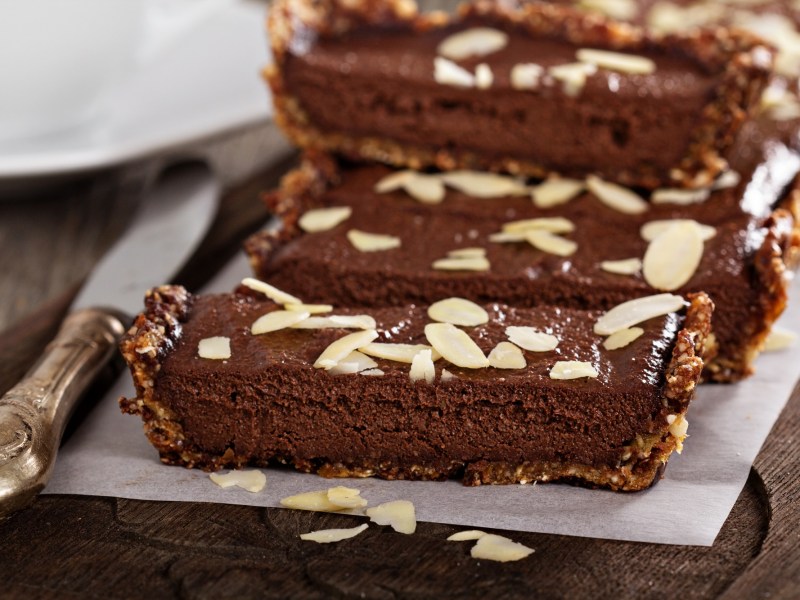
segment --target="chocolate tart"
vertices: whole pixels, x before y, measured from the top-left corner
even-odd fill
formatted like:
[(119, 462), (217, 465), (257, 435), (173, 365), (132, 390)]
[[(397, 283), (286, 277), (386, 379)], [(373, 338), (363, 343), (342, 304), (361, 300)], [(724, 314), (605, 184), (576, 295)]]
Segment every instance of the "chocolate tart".
[[(531, 2), (476, 2), (464, 6), (453, 19), (440, 13), (419, 14), (413, 1), (277, 0), (271, 11), (268, 25), (275, 63), (264, 71), (273, 93), (277, 122), (299, 147), (331, 150), (351, 158), (419, 168), (494, 170), (540, 177), (552, 172), (580, 178), (592, 173), (623, 184), (648, 188), (707, 185), (727, 167), (727, 155), (736, 134), (760, 96), (769, 76), (772, 54), (758, 37), (722, 28), (654, 38), (635, 26), (606, 20), (602, 15), (582, 13), (563, 6)], [(473, 76), (481, 63), (492, 75), (483, 81), (455, 83), (435, 75), (434, 61), (442, 50), (440, 45), (455, 33), (486, 27), (508, 36), (505, 46), (483, 56), (470, 55), (452, 62)], [(635, 55), (652, 61), (656, 70), (645, 75), (600, 67), (575, 89), (551, 68), (576, 62), (577, 51), (588, 48)], [(522, 86), (512, 73), (516, 66), (535, 62), (543, 71), (534, 84)]]
[[(454, 295), (481, 302), (502, 302), (521, 307), (553, 305), (575, 308), (607, 309), (625, 300), (655, 293), (640, 272), (625, 276), (603, 270), (601, 262), (643, 257), (649, 245), (640, 232), (651, 221), (688, 218), (713, 228), (713, 237), (704, 242), (702, 258), (692, 277), (676, 293), (707, 292), (716, 304), (713, 340), (719, 355), (708, 361), (706, 376), (716, 381), (735, 381), (751, 373), (753, 362), (771, 326), (786, 305), (789, 270), (796, 264), (800, 239), (797, 228), (800, 191), (794, 178), (800, 167), (800, 157), (781, 140), (794, 129), (776, 130), (773, 125), (750, 123), (739, 138), (735, 163), (742, 177), (738, 185), (712, 192), (706, 201), (693, 205), (651, 204), (643, 214), (624, 214), (603, 204), (592, 193), (584, 192), (563, 205), (538, 209), (527, 195), (478, 199), (449, 188), (441, 204), (423, 204), (402, 190), (381, 194), (373, 188), (393, 170), (383, 165), (346, 163), (326, 155), (307, 155), (302, 167), (285, 177), (281, 189), (264, 197), (280, 225), (253, 235), (245, 245), (256, 275), (310, 302), (330, 302), (340, 305), (369, 307), (431, 302)], [(489, 238), (511, 220), (562, 217), (574, 225), (574, 231), (563, 236), (578, 244), (573, 255), (557, 257), (525, 243), (493, 243)], [(347, 220), (327, 231), (306, 234), (298, 225), (298, 218), (311, 208), (349, 206), (353, 212)], [(490, 266), (486, 272), (435, 270), (433, 263), (464, 247), (484, 247)], [(360, 252), (347, 238), (351, 229), (394, 236), (402, 240), (399, 248), (376, 252)]]
[[(432, 380), (411, 381), (409, 364), (375, 358), (380, 376), (356, 373), (335, 375), (313, 365), (328, 345), (352, 331), (340, 329), (286, 329), (253, 336), (250, 326), (263, 315), (281, 307), (250, 290), (226, 295), (192, 296), (182, 288), (166, 286), (148, 292), (144, 309), (120, 345), (134, 378), (136, 397), (119, 401), (124, 412), (141, 415), (147, 436), (165, 463), (212, 470), (250, 465), (286, 464), (327, 477), (364, 477), (439, 480), (458, 476), (467, 485), (561, 480), (624, 491), (641, 490), (651, 484), (685, 436), (684, 416), (704, 365), (699, 355), (707, 338), (713, 305), (704, 294), (694, 295), (681, 314), (671, 313), (642, 322), (643, 335), (624, 347), (607, 351), (592, 330), (601, 312), (549, 307), (525, 309), (498, 304), (486, 304), (487, 323), (463, 329), (485, 354), (506, 337), (506, 326), (533, 326), (558, 338), (556, 350), (537, 352), (523, 351), (527, 366), (515, 369), (461, 368), (440, 357)], [(405, 306), (366, 310), (375, 320), (376, 342), (426, 344), (427, 307)], [(560, 360), (590, 361), (598, 376), (564, 380), (551, 379), (550, 369)], [(224, 361), (198, 357), (199, 342), (218, 335), (229, 338), (230, 356)], [(361, 311), (335, 309), (339, 316)]]

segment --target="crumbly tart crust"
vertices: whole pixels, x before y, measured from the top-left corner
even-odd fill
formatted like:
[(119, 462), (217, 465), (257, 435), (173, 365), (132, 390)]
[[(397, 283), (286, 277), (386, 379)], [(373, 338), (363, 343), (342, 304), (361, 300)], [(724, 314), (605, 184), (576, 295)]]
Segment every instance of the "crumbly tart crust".
[[(713, 330), (704, 357), (706, 365), (703, 379), (724, 383), (736, 382), (752, 374), (754, 370), (753, 365), (772, 326), (786, 307), (790, 280), (800, 261), (800, 175), (792, 183), (783, 199), (762, 225), (766, 232), (762, 243), (754, 252), (750, 268), (752, 288), (758, 292), (757, 299), (749, 313), (749, 318), (740, 324), (739, 344), (734, 347), (718, 348)], [(261, 277), (268, 270), (267, 266), (286, 244), (306, 234), (298, 227), (298, 219), (308, 208), (314, 206), (315, 198), (340, 182), (340, 166), (336, 159), (323, 152), (308, 152), (300, 166), (284, 177), (278, 190), (265, 194), (263, 198), (269, 209), (280, 221), (277, 227), (258, 232), (245, 241), (244, 246), (254, 273)]]
[[(621, 452), (618, 464), (600, 467), (566, 462), (525, 462), (518, 464), (486, 461), (464, 462), (442, 459), (433, 464), (393, 464), (391, 460), (373, 461), (354, 452), (351, 461), (332, 463), (323, 460), (300, 460), (290, 456), (267, 456), (241, 453), (229, 447), (221, 455), (203, 451), (202, 440), (187, 438), (182, 423), (183, 416), (173, 412), (156, 396), (157, 381), (163, 360), (180, 342), (183, 324), (190, 318), (194, 298), (179, 286), (163, 286), (149, 291), (145, 300), (145, 311), (139, 315), (121, 343), (121, 351), (131, 370), (136, 391), (136, 397), (119, 399), (122, 412), (141, 416), (148, 439), (158, 451), (163, 463), (210, 471), (225, 468), (240, 468), (246, 465), (288, 464), (303, 472), (313, 472), (325, 477), (360, 477), (375, 476), (387, 479), (438, 480), (461, 476), (464, 485), (525, 483), (562, 480), (594, 487), (606, 487), (616, 491), (634, 491), (648, 488), (663, 470), (672, 452), (681, 447), (685, 434), (673, 434), (667, 421), (651, 432), (636, 436)], [(663, 380), (660, 394), (662, 406), (680, 420), (685, 414), (703, 370), (702, 352), (709, 336), (713, 304), (705, 294), (690, 296), (682, 327), (677, 333)]]
[(602, 174), (606, 178), (627, 185), (653, 189), (659, 187), (702, 187), (708, 185), (727, 168), (726, 153), (767, 83), (773, 56), (760, 39), (745, 32), (720, 27), (678, 36), (672, 34), (656, 38), (633, 25), (610, 20), (596, 13), (584, 13), (567, 6), (530, 2), (479, 0), (462, 5), (456, 17), (439, 12), (420, 14), (414, 0), (275, 0), (267, 23), (275, 62), (263, 71), (272, 92), (276, 121), (296, 146), (332, 151), (354, 159), (371, 160), (417, 169), (435, 167), (442, 170), (465, 169), (497, 171), (543, 178), (552, 170), (545, 164), (508, 157), (494, 157), (459, 149), (418, 147), (380, 136), (353, 136), (343, 132), (323, 131), (316, 127), (303, 107), (302, 99), (292, 96), (288, 90), (282, 70), (287, 54), (318, 37), (335, 36), (360, 28), (385, 27), (407, 29), (410, 34), (444, 27), (465, 19), (507, 24), (533, 36), (561, 39), (577, 45), (608, 48), (616, 51), (634, 53), (645, 49), (677, 47), (710, 72), (720, 73), (719, 84), (702, 113), (685, 156), (667, 173), (657, 173), (647, 166)]

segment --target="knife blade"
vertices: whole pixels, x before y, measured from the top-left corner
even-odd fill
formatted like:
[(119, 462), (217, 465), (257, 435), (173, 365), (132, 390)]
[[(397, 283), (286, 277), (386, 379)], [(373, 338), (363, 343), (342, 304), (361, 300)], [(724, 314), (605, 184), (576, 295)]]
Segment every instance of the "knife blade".
[(146, 194), (131, 224), (123, 235), (100, 261), (85, 282), (55, 338), (23, 379), (0, 399), (0, 516), (26, 506), (43, 488), (49, 479), (63, 431), (82, 394), (112, 355), (133, 314), (141, 307), (143, 294), (149, 288), (169, 281), (195, 250), (211, 223), (216, 211), (219, 187), (208, 166), (201, 162), (173, 169), (161, 176)]

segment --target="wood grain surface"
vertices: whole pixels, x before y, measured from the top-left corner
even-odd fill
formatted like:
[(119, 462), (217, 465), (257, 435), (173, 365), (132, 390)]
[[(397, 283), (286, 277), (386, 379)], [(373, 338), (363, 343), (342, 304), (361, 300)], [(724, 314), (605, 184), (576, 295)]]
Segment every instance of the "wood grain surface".
[[(225, 505), (150, 502), (98, 497), (50, 496), (39, 498), (31, 507), (0, 522), (0, 598), (572, 598), (800, 598), (800, 452), (800, 391), (796, 390), (752, 469), (746, 486), (712, 548), (652, 545), (526, 533), (510, 534), (536, 551), (521, 562), (502, 564), (471, 559), (468, 544), (444, 541), (456, 527), (422, 522), (411, 537), (373, 526), (359, 537), (338, 544), (320, 545), (300, 541), (297, 534), (319, 528), (354, 526), (361, 521), (349, 516)], [(0, 327), (8, 327), (0, 337), (0, 392), (11, 386), (34, 360), (53, 333), (81, 279), (124, 227), (142, 188), (135, 169), (99, 173), (0, 204)], [(268, 216), (258, 201), (259, 191), (274, 185), (291, 162), (270, 160), (268, 166), (227, 191), (216, 222), (197, 255), (175, 280), (196, 289), (236, 252), (243, 237), (263, 224)], [(240, 165), (256, 144), (275, 144), (274, 132), (266, 131), (226, 142), (226, 161)], [(260, 166), (254, 163), (251, 169), (225, 180), (237, 180)]]

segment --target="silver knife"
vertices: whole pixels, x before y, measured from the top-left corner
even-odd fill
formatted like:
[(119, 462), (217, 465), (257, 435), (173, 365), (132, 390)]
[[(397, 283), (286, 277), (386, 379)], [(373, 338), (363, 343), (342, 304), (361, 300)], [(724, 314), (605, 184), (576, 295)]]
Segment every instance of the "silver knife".
[(56, 337), (48, 346), (40, 359), (19, 383), (0, 399), (0, 515), (22, 508), (43, 489), (50, 477), (63, 431), (81, 395), (111, 357), (132, 316), (141, 310), (143, 294), (149, 288), (169, 281), (194, 251), (211, 223), (216, 211), (219, 187), (206, 164), (194, 163), (171, 171), (160, 178), (147, 193), (131, 226), (95, 268), (76, 298)]

